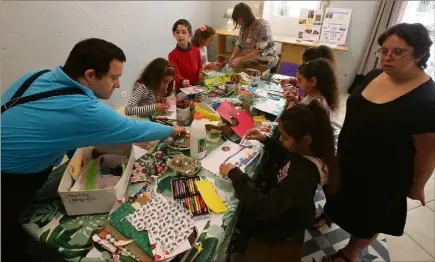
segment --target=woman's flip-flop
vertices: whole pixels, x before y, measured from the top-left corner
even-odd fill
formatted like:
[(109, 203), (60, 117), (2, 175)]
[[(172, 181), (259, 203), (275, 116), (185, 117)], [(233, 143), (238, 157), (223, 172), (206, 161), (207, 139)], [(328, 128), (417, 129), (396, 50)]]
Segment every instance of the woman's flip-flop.
[[(332, 223), (332, 222), (323, 211), (320, 215), (315, 218), (315, 222), (312, 226), (313, 229), (317, 229), (321, 228), (324, 224), (327, 224), (330, 228)], [(320, 221), (324, 220), (325, 222), (320, 225), (321, 226), (316, 226)]]
[(334, 261), (334, 259), (340, 258), (346, 262), (353, 262), (347, 257), (346, 257), (342, 250), (340, 250), (336, 253), (331, 255), (324, 256), (321, 261), (324, 262), (330, 262)]

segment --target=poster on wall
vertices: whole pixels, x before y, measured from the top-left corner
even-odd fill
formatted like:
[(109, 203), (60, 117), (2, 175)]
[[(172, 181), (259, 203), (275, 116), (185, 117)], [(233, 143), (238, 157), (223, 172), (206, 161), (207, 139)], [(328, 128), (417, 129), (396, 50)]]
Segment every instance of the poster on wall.
[(297, 39), (301, 41), (316, 41), (319, 39), (320, 35), (322, 20), (322, 10), (306, 9), (301, 9), (300, 11), (298, 31), (297, 35)]
[(325, 16), (323, 21), (323, 25), (321, 34), (320, 39), (321, 42), (332, 43), (339, 45), (343, 45), (345, 44), (350, 22), (352, 10), (351, 9), (335, 8), (327, 8), (325, 12)]

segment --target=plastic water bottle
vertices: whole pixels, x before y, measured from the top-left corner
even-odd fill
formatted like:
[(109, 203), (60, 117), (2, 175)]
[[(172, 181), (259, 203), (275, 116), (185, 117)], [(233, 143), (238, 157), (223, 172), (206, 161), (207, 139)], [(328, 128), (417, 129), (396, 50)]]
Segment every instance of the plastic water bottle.
[(206, 153), (206, 130), (204, 121), (203, 121), (201, 113), (197, 112), (194, 115), (194, 119), (191, 125), (190, 130), (190, 154), (192, 158), (197, 159), (201, 159), (205, 157)]

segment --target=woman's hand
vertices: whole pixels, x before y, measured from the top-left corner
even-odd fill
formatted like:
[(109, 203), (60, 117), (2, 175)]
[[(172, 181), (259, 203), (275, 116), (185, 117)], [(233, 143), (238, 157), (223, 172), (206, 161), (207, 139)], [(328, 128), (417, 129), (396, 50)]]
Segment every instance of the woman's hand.
[(190, 81), (188, 79), (184, 79), (182, 82), (182, 86), (185, 87), (186, 87), (190, 86)]
[(219, 69), (223, 67), (223, 63), (217, 62), (217, 61), (213, 63), (213, 66), (215, 70), (218, 69)]
[(412, 186), (409, 194), (408, 197), (413, 200), (417, 200), (421, 202), (424, 207), (425, 205), (425, 198), (424, 187), (419, 186), (417, 187)]
[(230, 65), (235, 68), (236, 67), (237, 67), (243, 62), (241, 58), (239, 57), (235, 58), (234, 57), (231, 61), (230, 59)]
[(229, 172), (234, 168), (233, 164), (229, 163), (224, 164), (220, 165), (219, 169), (220, 173), (223, 177), (227, 177)]
[(173, 130), (171, 136), (174, 138), (178, 138), (176, 137), (182, 136), (186, 134), (186, 131), (184, 127), (175, 126), (174, 128), (173, 126)]
[(163, 112), (167, 110), (169, 108), (169, 104), (165, 103), (156, 103), (155, 106), (155, 111), (159, 112)]
[(266, 135), (262, 134), (259, 130), (254, 128), (255, 129), (248, 130), (245, 135), (245, 138), (248, 140), (256, 140), (262, 142), (263, 142), (267, 139)]

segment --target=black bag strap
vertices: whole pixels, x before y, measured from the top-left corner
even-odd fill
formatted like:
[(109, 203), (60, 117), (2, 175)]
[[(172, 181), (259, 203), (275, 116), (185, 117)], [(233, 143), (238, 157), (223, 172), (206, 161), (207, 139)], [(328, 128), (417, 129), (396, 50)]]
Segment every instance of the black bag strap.
[(50, 71), (51, 70), (43, 70), (37, 73), (36, 73), (27, 79), (16, 92), (10, 100), (1, 107), (1, 114), (2, 114), (9, 109), (15, 106), (39, 100), (50, 97), (57, 96), (77, 94), (85, 94), (82, 90), (78, 88), (64, 88), (47, 91), (23, 97), (22, 96), (25, 92), (36, 79), (41, 75)]
[(10, 100), (13, 100), (17, 98), (17, 97), (21, 97), (34, 81), (40, 76), (50, 71), (51, 70), (46, 69), (38, 72), (34, 74), (24, 81), (24, 82), (12, 97)]

